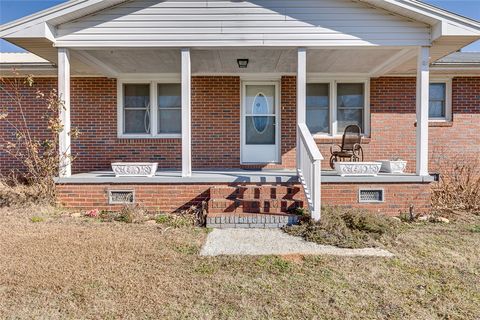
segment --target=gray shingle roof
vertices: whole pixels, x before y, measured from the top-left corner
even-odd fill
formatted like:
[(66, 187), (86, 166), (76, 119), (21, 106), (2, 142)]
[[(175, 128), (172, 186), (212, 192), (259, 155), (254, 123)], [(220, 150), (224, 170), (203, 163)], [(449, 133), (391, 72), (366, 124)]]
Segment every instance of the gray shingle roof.
[(454, 53), (449, 55), (439, 60), (435, 63), (436, 65), (443, 64), (449, 64), (453, 65), (460, 64), (464, 65), (471, 64), (480, 64), (480, 52), (456, 52)]

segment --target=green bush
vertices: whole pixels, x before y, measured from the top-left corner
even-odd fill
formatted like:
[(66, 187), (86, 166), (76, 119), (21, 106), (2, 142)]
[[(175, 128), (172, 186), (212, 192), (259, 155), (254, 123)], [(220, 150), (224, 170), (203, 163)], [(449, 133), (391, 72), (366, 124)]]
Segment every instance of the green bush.
[(41, 217), (37, 216), (34, 216), (30, 218), (30, 221), (33, 223), (37, 223), (42, 222), (45, 220)]
[(476, 233), (480, 233), (480, 225), (475, 225), (471, 228), (471, 232)]

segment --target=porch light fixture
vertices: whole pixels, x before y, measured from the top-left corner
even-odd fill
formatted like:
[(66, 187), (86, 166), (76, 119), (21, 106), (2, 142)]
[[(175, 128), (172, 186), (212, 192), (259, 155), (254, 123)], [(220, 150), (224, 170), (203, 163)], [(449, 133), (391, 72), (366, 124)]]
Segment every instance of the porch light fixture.
[(249, 61), (249, 59), (237, 59), (237, 63), (239, 68), (247, 68)]

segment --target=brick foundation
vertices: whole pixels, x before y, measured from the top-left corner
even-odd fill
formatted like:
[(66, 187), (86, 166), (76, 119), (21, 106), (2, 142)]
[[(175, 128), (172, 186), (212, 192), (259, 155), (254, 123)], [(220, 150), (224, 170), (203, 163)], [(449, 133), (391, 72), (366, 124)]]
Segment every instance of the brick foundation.
[[(114, 184), (61, 184), (56, 186), (60, 204), (66, 207), (81, 209), (91, 209), (96, 208), (108, 210), (120, 210), (124, 205), (108, 205), (108, 190), (134, 190), (137, 204), (147, 209), (165, 212), (173, 212), (184, 209), (210, 199), (210, 188), (215, 187), (237, 186), (239, 184), (130, 184), (126, 185)], [(322, 204), (326, 206), (338, 206), (348, 208), (361, 208), (376, 212), (393, 216), (398, 215), (400, 211), (407, 212), (411, 204), (417, 212), (426, 212), (430, 210), (430, 184), (410, 183), (367, 184), (349, 183), (342, 184), (336, 183), (323, 183), (322, 188)], [(358, 192), (360, 188), (380, 188), (385, 190), (385, 203), (358, 203)], [(300, 192), (295, 197), (305, 203), (304, 193)], [(254, 186), (254, 184), (247, 184), (247, 186)]]
[[(210, 197), (210, 188), (217, 187), (238, 186), (239, 184), (214, 184), (210, 183), (206, 184), (199, 184), (197, 183), (193, 184), (88, 184), (58, 184), (57, 189), (58, 201), (63, 207), (82, 209), (91, 209), (95, 208), (109, 210), (120, 210), (124, 205), (108, 205), (108, 190), (134, 190), (136, 201), (142, 208), (170, 213), (188, 208), (193, 205), (198, 205), (203, 201), (207, 201)], [(253, 186), (256, 184), (241, 184), (243, 186)], [(300, 199), (304, 200), (303, 191)]]
[[(322, 205), (329, 206), (339, 206), (347, 208), (360, 208), (375, 212), (392, 216), (397, 216), (401, 212), (408, 212), (410, 205), (413, 205), (415, 212), (427, 212), (431, 209), (430, 200), (430, 196), (431, 184), (422, 183), (394, 183), (372, 184), (360, 184), (346, 183), (344, 184), (322, 183)], [(359, 189), (384, 189), (385, 202), (380, 203), (359, 203)]]

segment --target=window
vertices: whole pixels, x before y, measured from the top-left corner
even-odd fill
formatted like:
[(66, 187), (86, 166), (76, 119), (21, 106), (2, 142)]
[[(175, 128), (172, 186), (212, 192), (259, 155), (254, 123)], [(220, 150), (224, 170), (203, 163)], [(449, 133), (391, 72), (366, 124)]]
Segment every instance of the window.
[(161, 134), (177, 133), (181, 133), (181, 84), (158, 84), (158, 133)]
[(337, 136), (342, 135), (347, 126), (353, 124), (358, 125), (361, 129), (363, 134), (369, 135), (369, 125), (370, 121), (369, 117), (368, 92), (368, 80), (356, 81), (336, 81), (332, 80), (327, 83), (308, 83), (306, 90), (306, 124), (310, 131), (314, 135), (328, 135)]
[(312, 134), (325, 133), (329, 133), (330, 129), (330, 124), (329, 109), (330, 105), (329, 101), (330, 97), (329, 90), (330, 92), (330, 87), (328, 83), (316, 83), (312, 84), (307, 84), (306, 91), (307, 98), (306, 105), (306, 122), (307, 126)]
[(337, 86), (337, 118), (338, 123), (337, 132), (342, 133), (348, 125), (358, 125), (364, 133), (364, 128), (363, 124), (365, 99), (364, 94), (364, 83), (339, 83)]
[(123, 84), (124, 100), (124, 112), (123, 116), (124, 120), (124, 129), (123, 133), (128, 134), (146, 134), (150, 133), (150, 84)]
[(429, 120), (450, 120), (451, 116), (451, 109), (449, 96), (450, 88), (449, 82), (431, 82), (429, 89)]
[(181, 137), (181, 83), (175, 83), (133, 82), (131, 83), (119, 81), (118, 88), (118, 133), (119, 137), (130, 138), (138, 138), (161, 137), (177, 138)]

